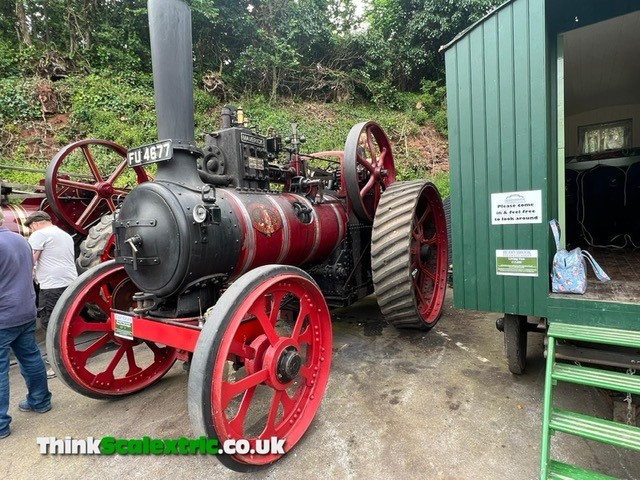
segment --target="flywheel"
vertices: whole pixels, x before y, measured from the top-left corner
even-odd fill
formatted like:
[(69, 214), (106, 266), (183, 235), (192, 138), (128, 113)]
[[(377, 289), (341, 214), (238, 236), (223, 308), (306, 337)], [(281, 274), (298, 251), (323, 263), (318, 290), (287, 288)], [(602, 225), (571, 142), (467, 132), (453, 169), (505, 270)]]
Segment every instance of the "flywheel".
[(440, 317), (446, 289), (448, 254), (448, 244), (445, 215), (440, 194), (433, 183), (422, 180), (406, 182), (395, 182), (384, 191), (375, 214), (372, 236), (371, 259), (374, 285), (378, 303), (386, 321), (398, 328), (415, 328), (425, 330), (432, 328)]

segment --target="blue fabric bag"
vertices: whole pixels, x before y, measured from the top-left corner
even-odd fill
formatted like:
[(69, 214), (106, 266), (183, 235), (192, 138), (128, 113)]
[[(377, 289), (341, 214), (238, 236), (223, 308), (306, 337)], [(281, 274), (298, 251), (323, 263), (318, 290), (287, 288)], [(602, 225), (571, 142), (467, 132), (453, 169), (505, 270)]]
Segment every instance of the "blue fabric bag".
[(603, 282), (608, 282), (610, 278), (588, 252), (582, 250), (578, 247), (570, 251), (561, 248), (560, 243), (560, 227), (556, 219), (550, 221), (550, 226), (554, 236), (557, 250), (553, 259), (551, 278), (552, 284), (552, 292), (557, 293), (570, 293), (585, 294), (587, 284), (586, 271), (586, 258), (593, 267), (596, 277)]

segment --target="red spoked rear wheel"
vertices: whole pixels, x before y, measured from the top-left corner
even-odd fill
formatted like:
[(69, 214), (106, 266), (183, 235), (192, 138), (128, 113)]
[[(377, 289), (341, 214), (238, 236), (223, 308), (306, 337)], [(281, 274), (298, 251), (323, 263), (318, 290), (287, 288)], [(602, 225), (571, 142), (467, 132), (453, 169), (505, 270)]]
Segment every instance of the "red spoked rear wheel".
[(122, 396), (140, 391), (160, 379), (171, 367), (175, 361), (177, 353), (175, 348), (137, 339), (129, 340), (114, 335), (109, 317), (111, 308), (127, 311), (133, 306), (132, 297), (137, 289), (124, 270), (124, 266), (108, 261), (86, 272), (67, 288), (58, 301), (51, 317), (47, 333), (47, 344), (48, 356), (59, 378), (72, 389), (88, 397), (101, 399)]
[(416, 328), (425, 330), (433, 327), (440, 317), (445, 296), (448, 264), (448, 244), (445, 214), (442, 201), (437, 189), (432, 183), (419, 180), (410, 182), (396, 182), (387, 189), (382, 197), (373, 225), (371, 254), (373, 280), (378, 303), (387, 321), (399, 328)]
[(143, 167), (135, 167), (127, 171), (126, 148), (110, 141), (98, 139), (86, 139), (67, 145), (58, 152), (50, 163), (46, 173), (45, 184), (47, 199), (56, 216), (77, 232), (86, 235), (90, 226), (103, 215), (116, 210), (117, 197), (126, 195), (135, 185), (150, 180)]
[(309, 275), (294, 266), (268, 265), (251, 271), (241, 277), (225, 292), (208, 316), (194, 353), (189, 381), (189, 412), (195, 433), (218, 439), (220, 446), (227, 440), (248, 439), (250, 452), (217, 456), (227, 467), (239, 471), (251, 471), (272, 463), (282, 457), (281, 453), (257, 454), (261, 443), (274, 437), (285, 440), (284, 453), (288, 452), (302, 437), (317, 412), (328, 381), (332, 350), (332, 337), (329, 311), (321, 291)]
[(346, 140), (344, 151), (343, 174), (346, 192), (352, 209), (361, 221), (372, 222), (382, 193), (395, 181), (395, 168), (391, 145), (381, 126), (373, 121), (359, 123), (352, 128)]

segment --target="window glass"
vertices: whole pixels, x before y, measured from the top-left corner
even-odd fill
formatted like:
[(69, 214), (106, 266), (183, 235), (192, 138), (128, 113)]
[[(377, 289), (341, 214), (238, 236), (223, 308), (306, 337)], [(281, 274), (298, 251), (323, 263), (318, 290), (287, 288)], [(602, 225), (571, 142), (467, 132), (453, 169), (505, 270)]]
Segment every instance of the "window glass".
[(579, 127), (578, 131), (580, 148), (581, 153), (585, 154), (632, 147), (631, 146), (632, 119), (627, 120), (584, 126)]

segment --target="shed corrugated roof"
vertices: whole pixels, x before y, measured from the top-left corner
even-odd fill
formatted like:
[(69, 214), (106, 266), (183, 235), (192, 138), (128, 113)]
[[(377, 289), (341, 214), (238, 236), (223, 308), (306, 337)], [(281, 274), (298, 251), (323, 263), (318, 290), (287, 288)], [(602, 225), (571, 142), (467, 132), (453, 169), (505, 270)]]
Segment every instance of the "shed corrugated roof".
[(444, 45), (439, 48), (439, 52), (442, 52), (446, 50), (456, 43), (483, 22), (494, 15), (499, 11), (508, 5), (518, 0), (507, 0), (502, 4), (492, 10), (479, 20), (461, 32), (457, 35), (448, 43)]

